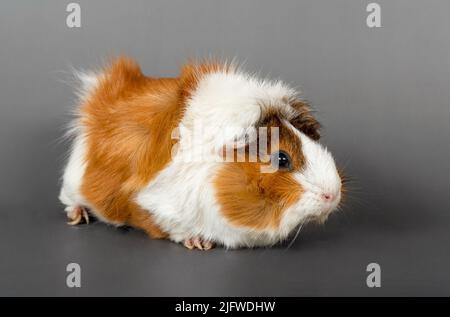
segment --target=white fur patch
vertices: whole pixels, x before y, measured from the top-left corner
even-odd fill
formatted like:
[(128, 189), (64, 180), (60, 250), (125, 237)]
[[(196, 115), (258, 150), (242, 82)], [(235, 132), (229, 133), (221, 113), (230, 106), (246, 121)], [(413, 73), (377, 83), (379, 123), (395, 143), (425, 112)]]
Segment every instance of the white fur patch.
[(75, 206), (85, 206), (86, 204), (85, 200), (81, 194), (80, 189), (82, 182), (82, 180), (86, 166), (85, 157), (86, 159), (86, 146), (84, 137), (80, 131), (80, 134), (76, 136), (74, 141), (69, 159), (64, 171), (63, 178), (63, 182), (59, 197), (60, 201), (68, 207), (66, 211), (70, 212)]
[[(337, 208), (341, 198), (341, 180), (335, 165), (334, 159), (329, 151), (323, 146), (296, 129), (289, 122), (285, 121), (284, 124), (292, 130), (300, 139), (302, 148), (302, 152), (306, 160), (305, 165), (301, 171), (294, 174), (295, 178), (302, 187), (304, 191), (299, 201), (285, 211), (281, 226), (283, 231), (290, 231), (298, 225), (311, 219), (325, 220), (331, 212)], [(335, 197), (333, 201), (329, 202), (324, 201), (322, 197), (324, 193), (329, 194)]]
[(210, 139), (201, 140), (206, 144), (218, 147), (231, 142), (249, 127), (253, 126), (261, 118), (261, 114), (266, 111), (266, 107), (277, 109), (288, 119), (295, 117), (295, 111), (285, 100), (294, 98), (298, 93), (280, 81), (275, 82), (260, 80), (245, 73), (234, 73), (218, 72), (205, 75), (200, 81), (194, 93), (188, 101), (188, 105), (182, 121), (182, 127), (193, 130), (195, 126), (201, 126), (207, 129)]
[[(78, 206), (90, 206), (81, 193), (81, 186), (86, 167), (86, 141), (82, 126), (80, 124), (78, 106), (73, 114), (75, 118), (69, 125), (67, 135), (74, 138), (68, 161), (63, 173), (62, 182), (59, 198), (62, 203), (66, 206), (65, 211), (69, 213), (73, 209)], [(79, 81), (79, 85), (75, 90), (80, 102), (84, 102), (94, 91), (99, 82), (96, 74), (89, 72), (84, 72), (73, 70), (74, 75)]]
[(89, 71), (87, 72), (74, 69), (73, 72), (75, 77), (78, 79), (81, 84), (76, 87), (75, 92), (81, 101), (85, 101), (95, 90), (99, 82), (100, 75)]

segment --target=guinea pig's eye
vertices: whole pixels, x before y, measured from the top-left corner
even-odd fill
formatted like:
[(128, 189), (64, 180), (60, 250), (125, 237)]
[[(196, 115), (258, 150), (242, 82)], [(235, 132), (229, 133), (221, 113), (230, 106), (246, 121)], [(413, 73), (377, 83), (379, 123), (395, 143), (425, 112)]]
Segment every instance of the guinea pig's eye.
[(278, 168), (285, 171), (289, 171), (292, 169), (292, 165), (290, 155), (283, 151), (277, 151), (272, 154), (272, 159), (271, 161), (276, 164), (278, 161)]

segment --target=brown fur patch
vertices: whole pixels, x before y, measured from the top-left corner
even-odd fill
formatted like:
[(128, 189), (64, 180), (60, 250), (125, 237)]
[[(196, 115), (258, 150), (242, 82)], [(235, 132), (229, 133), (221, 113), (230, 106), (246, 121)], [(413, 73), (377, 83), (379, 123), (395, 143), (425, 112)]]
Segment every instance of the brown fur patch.
[(279, 127), (279, 149), (288, 153), (292, 158), (293, 171), (285, 171), (279, 170), (273, 173), (261, 173), (260, 168), (262, 164), (261, 160), (255, 163), (247, 162), (230, 162), (221, 167), (214, 180), (214, 184), (216, 191), (216, 196), (221, 208), (222, 213), (229, 222), (237, 226), (241, 226), (260, 230), (265, 229), (276, 229), (279, 225), (285, 210), (301, 198), (303, 190), (300, 184), (292, 177), (292, 172), (300, 170), (304, 164), (304, 158), (301, 153), (301, 147), (300, 140), (288, 129), (284, 127), (276, 115), (266, 116), (258, 125), (262, 126), (273, 127)]
[(298, 115), (290, 121), (293, 126), (314, 140), (320, 140), (320, 124), (314, 117), (311, 113), (310, 106), (306, 102), (298, 100), (290, 101), (290, 105), (298, 111)]

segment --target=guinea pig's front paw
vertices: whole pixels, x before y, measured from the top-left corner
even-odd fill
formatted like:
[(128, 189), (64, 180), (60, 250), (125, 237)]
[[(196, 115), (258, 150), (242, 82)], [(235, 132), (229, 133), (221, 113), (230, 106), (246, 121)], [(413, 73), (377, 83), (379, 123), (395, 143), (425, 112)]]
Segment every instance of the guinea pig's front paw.
[(212, 249), (214, 246), (214, 244), (212, 242), (203, 240), (204, 239), (196, 238), (190, 238), (192, 239), (188, 239), (184, 240), (183, 245), (187, 248), (191, 250), (193, 249), (206, 250), (204, 251)]

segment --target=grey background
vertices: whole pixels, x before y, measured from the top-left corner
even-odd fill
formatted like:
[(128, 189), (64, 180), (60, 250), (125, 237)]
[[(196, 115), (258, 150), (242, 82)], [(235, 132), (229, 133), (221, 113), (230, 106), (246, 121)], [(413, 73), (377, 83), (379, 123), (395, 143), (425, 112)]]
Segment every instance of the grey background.
[[(381, 295), (450, 295), (449, 206), (450, 66), (450, 1), (379, 0), (382, 10), (382, 28), (370, 29), (365, 25), (367, 1), (344, 0), (334, 1), (206, 1), (78, 1), (82, 8), (82, 28), (67, 29), (65, 8), (69, 1), (10, 1), (0, 2), (0, 295), (226, 295), (230, 296)], [(318, 115), (325, 127), (325, 142), (333, 151), (337, 160), (354, 179), (352, 192), (344, 211), (336, 214), (323, 226), (309, 225), (290, 249), (285, 246), (269, 249), (226, 251), (220, 248), (209, 252), (189, 252), (182, 247), (166, 241), (152, 241), (139, 231), (114, 229), (98, 222), (88, 226), (69, 227), (57, 198), (60, 177), (68, 144), (59, 142), (75, 99), (69, 80), (70, 66), (85, 68), (98, 66), (106, 56), (126, 54), (137, 59), (147, 75), (173, 76), (188, 57), (221, 56), (246, 61), (247, 69), (283, 79), (302, 88), (304, 95), (319, 111)], [(66, 264), (76, 262), (82, 266), (82, 288), (73, 290), (66, 287)], [(366, 286), (366, 265), (371, 262), (380, 263), (382, 270), (382, 288), (370, 289)]]

